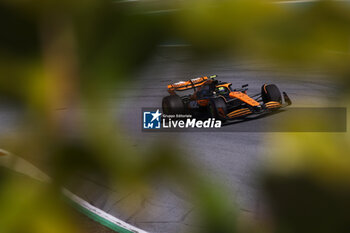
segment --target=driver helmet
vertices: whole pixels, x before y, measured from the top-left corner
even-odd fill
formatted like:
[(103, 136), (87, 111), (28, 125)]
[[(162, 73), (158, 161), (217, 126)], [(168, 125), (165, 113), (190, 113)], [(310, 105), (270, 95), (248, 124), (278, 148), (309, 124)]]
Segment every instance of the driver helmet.
[(218, 87), (216, 91), (218, 94), (225, 94), (226, 92), (226, 91), (225, 87), (221, 87), (223, 86), (219, 87)]

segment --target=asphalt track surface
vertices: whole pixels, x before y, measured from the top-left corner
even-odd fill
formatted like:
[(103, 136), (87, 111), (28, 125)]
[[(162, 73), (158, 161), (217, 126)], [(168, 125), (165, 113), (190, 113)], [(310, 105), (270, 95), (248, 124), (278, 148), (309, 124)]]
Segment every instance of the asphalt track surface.
[[(270, 144), (268, 140), (272, 133), (239, 132), (243, 129), (254, 129), (264, 124), (269, 120), (280, 117), (279, 113), (265, 118), (224, 126), (232, 128), (232, 133), (213, 132), (197, 133), (142, 133), (141, 128), (141, 109), (145, 107), (156, 107), (161, 106), (161, 98), (167, 94), (166, 89), (167, 84), (174, 82), (204, 75), (217, 74), (219, 80), (231, 82), (238, 87), (248, 82), (250, 88), (248, 93), (258, 93), (263, 83), (276, 83), (280, 88), (288, 93), (295, 107), (309, 107), (330, 106), (337, 98), (337, 87), (324, 76), (316, 71), (300, 72), (291, 68), (287, 71), (280, 71), (276, 68), (251, 60), (239, 61), (215, 60), (194, 62), (192, 57), (184, 52), (173, 53), (163, 49), (138, 72), (136, 81), (116, 91), (110, 98), (112, 105), (115, 103), (116, 115), (124, 130), (126, 141), (133, 141), (136, 147), (141, 149), (160, 138), (177, 138), (180, 142), (182, 149), (186, 150), (189, 160), (195, 168), (199, 169), (210, 179), (217, 180), (220, 184), (227, 188), (241, 211), (248, 214), (254, 215), (264, 210), (264, 203), (259, 194), (259, 186), (256, 181), (256, 173), (263, 164), (265, 155), (269, 150)], [(165, 187), (161, 185), (154, 187), (156, 195), (151, 198), (134, 195), (133, 192), (119, 193), (117, 187), (106, 187), (103, 182), (90, 179), (88, 184), (81, 190), (85, 197), (100, 208), (144, 230), (162, 233), (191, 232), (198, 227), (192, 222), (196, 213), (196, 209), (181, 190)]]
[[(147, 107), (160, 107), (163, 96), (167, 95), (166, 88), (167, 84), (178, 81), (205, 75), (217, 74), (219, 80), (230, 82), (237, 87), (249, 83), (249, 93), (258, 93), (263, 83), (276, 83), (280, 89), (287, 92), (292, 100), (295, 107), (307, 107), (332, 106), (332, 102), (337, 100), (338, 87), (324, 75), (316, 70), (304, 72), (291, 68), (283, 71), (259, 61), (248, 59), (232, 61), (225, 59), (215, 59), (208, 61), (195, 61), (185, 50), (169, 49), (162, 49), (137, 72), (135, 80), (127, 85), (119, 88), (112, 94), (106, 95), (106, 99), (115, 113), (118, 124), (122, 125), (126, 142), (132, 142), (136, 148), (143, 149), (160, 138), (177, 139), (188, 156), (188, 161), (197, 169), (203, 172), (208, 178), (216, 181), (226, 188), (240, 211), (253, 216), (264, 210), (264, 202), (260, 194), (259, 186), (256, 180), (257, 172), (264, 164), (265, 156), (274, 144), (269, 142), (269, 138), (278, 133), (260, 133), (253, 130), (269, 120), (277, 119), (288, 111), (267, 117), (225, 126), (230, 128), (233, 132), (163, 133), (146, 133), (141, 131), (141, 109)], [(168, 233), (191, 232), (199, 227), (193, 221), (196, 212), (196, 208), (181, 190), (161, 184), (155, 185), (154, 190), (155, 195), (151, 197), (146, 197), (136, 194), (131, 191), (119, 190), (117, 186), (111, 186), (104, 181), (87, 176), (83, 176), (80, 185), (75, 185), (72, 191), (97, 207), (119, 218), (144, 230), (151, 232)], [(16, 115), (9, 107), (2, 107), (0, 113), (0, 127), (1, 133), (11, 133), (16, 127)], [(248, 127), (252, 132), (240, 132)]]

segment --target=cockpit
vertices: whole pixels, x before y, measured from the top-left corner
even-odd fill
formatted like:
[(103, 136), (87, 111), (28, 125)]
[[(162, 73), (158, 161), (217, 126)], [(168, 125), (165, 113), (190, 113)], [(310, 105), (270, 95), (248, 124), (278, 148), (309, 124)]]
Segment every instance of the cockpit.
[(215, 90), (216, 94), (221, 95), (227, 95), (231, 92), (230, 91), (227, 87), (223, 86), (217, 86)]

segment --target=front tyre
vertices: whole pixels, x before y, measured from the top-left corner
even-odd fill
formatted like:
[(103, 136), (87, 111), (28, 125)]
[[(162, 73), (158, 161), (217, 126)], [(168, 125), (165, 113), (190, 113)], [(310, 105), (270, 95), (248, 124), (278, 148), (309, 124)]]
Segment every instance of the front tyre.
[(261, 94), (263, 102), (266, 103), (273, 101), (280, 102), (278, 103), (282, 104), (282, 96), (280, 91), (278, 87), (274, 84), (264, 84), (261, 89)]

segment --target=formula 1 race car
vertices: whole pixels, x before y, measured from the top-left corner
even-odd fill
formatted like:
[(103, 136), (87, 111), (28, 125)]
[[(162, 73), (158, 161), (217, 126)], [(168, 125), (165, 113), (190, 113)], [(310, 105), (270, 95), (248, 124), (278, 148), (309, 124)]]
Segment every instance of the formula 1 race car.
[(207, 113), (211, 117), (223, 121), (234, 119), (243, 118), (249, 115), (258, 115), (272, 112), (281, 108), (291, 105), (291, 101), (287, 94), (283, 91), (283, 97), (278, 87), (273, 84), (266, 84), (262, 85), (261, 92), (253, 95), (247, 96), (248, 84), (243, 85), (241, 88), (231, 89), (232, 83), (222, 82), (215, 79), (218, 76), (214, 75), (215, 76), (197, 78), (186, 81), (182, 81), (168, 85), (168, 91), (170, 95), (163, 98), (162, 102), (163, 114), (178, 114), (191, 112), (193, 110), (201, 110)]

